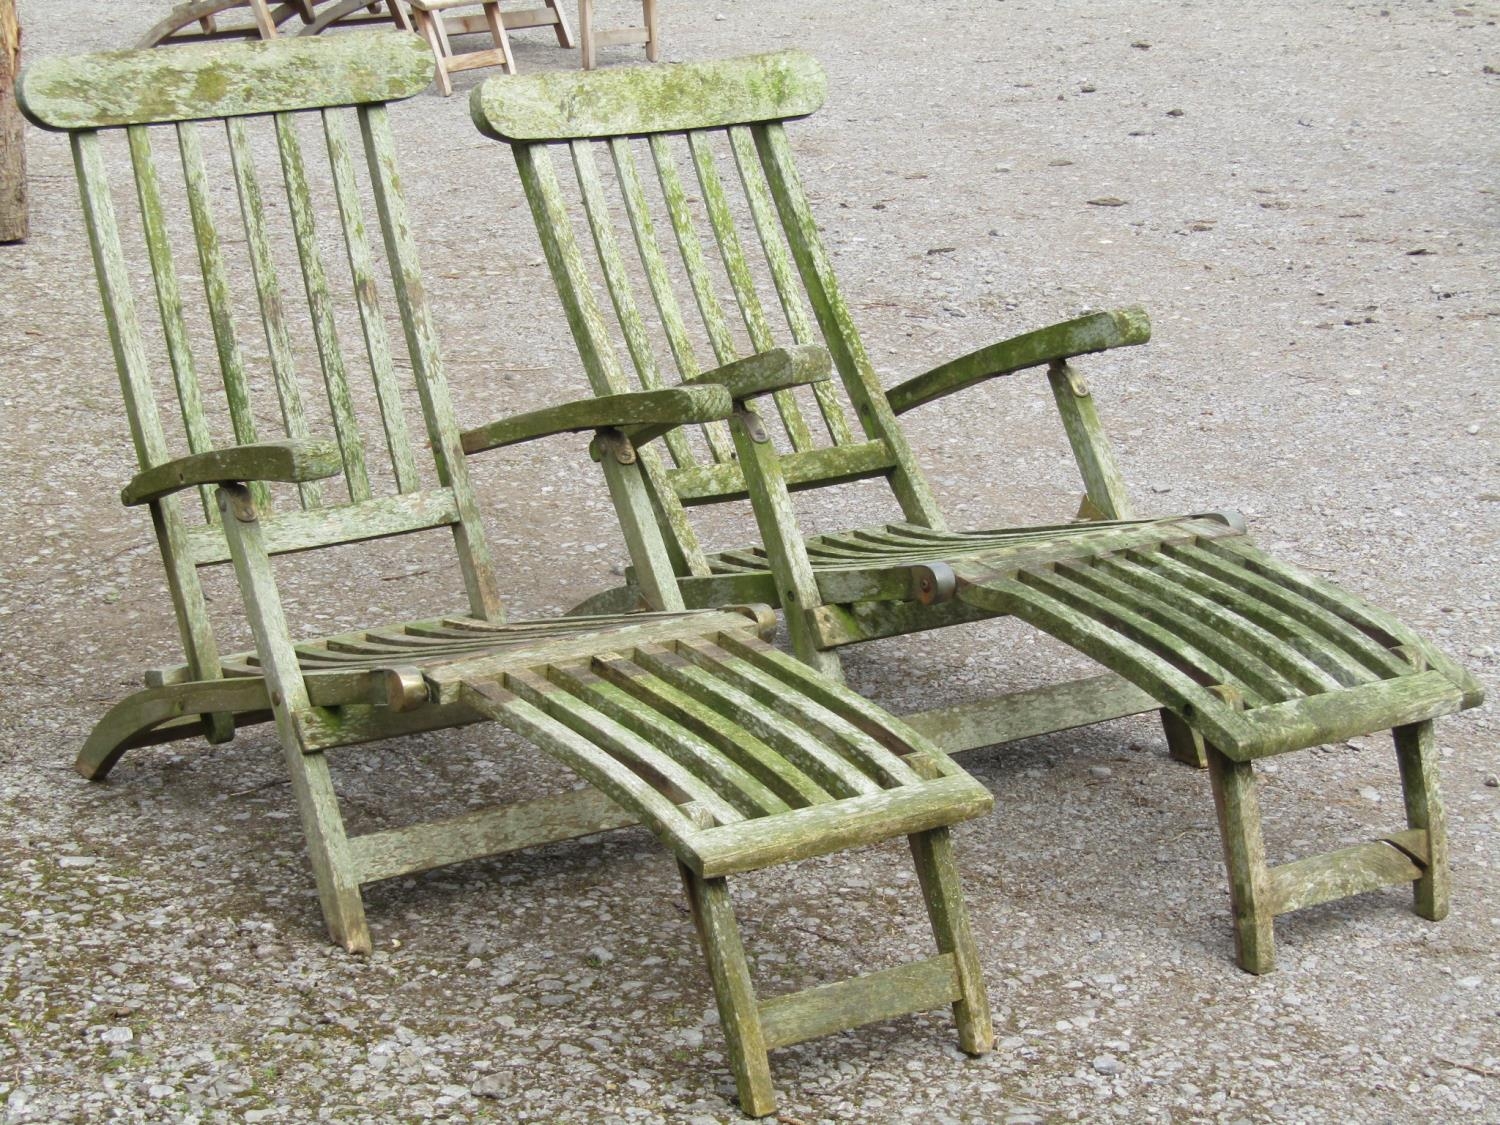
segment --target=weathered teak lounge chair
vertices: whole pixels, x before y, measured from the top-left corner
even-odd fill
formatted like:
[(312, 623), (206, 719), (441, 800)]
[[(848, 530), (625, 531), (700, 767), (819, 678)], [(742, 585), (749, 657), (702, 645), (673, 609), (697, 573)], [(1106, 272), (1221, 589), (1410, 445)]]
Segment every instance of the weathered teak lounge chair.
[[(452, 94), (451, 73), (460, 71), (498, 65), (507, 73), (514, 73), (515, 65), (507, 31), (549, 26), (554, 30), (559, 46), (570, 49), (574, 44), (572, 32), (556, 0), (545, 0), (537, 6), (521, 10), (502, 10), (499, 0), (408, 0), (419, 31), (427, 37), (435, 59), (437, 83), (444, 96)], [(489, 47), (455, 54), (449, 36), (469, 33), (487, 33), (493, 44)], [(451, 9), (480, 8), (480, 13), (466, 16), (448, 16)]]
[[(828, 383), (813, 387), (818, 417), (809, 422), (789, 381), (775, 396), (784, 452), (775, 452), (770, 425), (743, 406), (730, 436), (712, 422), (696, 450), (683, 431), (667, 436), (670, 467), (652, 449), (641, 452), (688, 605), (767, 601), (782, 606), (796, 651), (812, 666), (835, 675), (841, 645), (1001, 615), (1015, 615), (1105, 665), (1113, 674), (922, 717), (922, 723), (950, 752), (1159, 708), (1174, 755), (1209, 766), (1230, 877), (1239, 963), (1254, 973), (1271, 969), (1274, 915), (1391, 883), (1414, 880), (1418, 913), (1437, 920), (1447, 909), (1445, 845), (1432, 750), (1432, 719), (1480, 702), (1476, 681), (1390, 616), (1259, 551), (1232, 513), (1136, 520), (1074, 356), (1147, 340), (1150, 326), (1141, 310), (1093, 314), (989, 346), (883, 391), (841, 296), (795, 168), (782, 122), (819, 108), (825, 79), (812, 58), (793, 52), (716, 63), (486, 81), (471, 103), (480, 130), (510, 143), (587, 375), (600, 395), (664, 385), (657, 357), (670, 355), (682, 382), (729, 381), (703, 371), (673, 278), (683, 276), (717, 366), (788, 343), (806, 359), (815, 345), (830, 351), (856, 422)], [(975, 532), (950, 532), (896, 416), (989, 378), (1034, 371), (1046, 377), (1084, 480), (1081, 523)], [(1272, 868), (1265, 862), (1252, 769), (1258, 759), (1389, 727), (1394, 730), (1409, 827), (1379, 840)], [(801, 540), (786, 493), (875, 476), (887, 480), (904, 521)], [(696, 539), (685, 508), (751, 496), (764, 546), (706, 554)], [(650, 604), (649, 590), (634, 580), (585, 606)], [(577, 183), (564, 191), (553, 162), (552, 147), (564, 149)], [(590, 285), (607, 288), (615, 316), (608, 324)], [(776, 326), (759, 293), (774, 292), (782, 314)], [(715, 286), (727, 276), (734, 312), (726, 312)], [(626, 374), (612, 341), (622, 338), (633, 372)], [(573, 219), (592, 241), (587, 261)]]
[[(226, 38), (276, 38), (288, 21), (298, 20), (303, 34), (316, 34), (334, 23), (388, 22), (407, 31), (412, 28), (400, 0), (288, 0), (279, 4), (272, 0), (188, 0), (175, 6), (135, 43), (140, 48)], [(245, 8), (241, 16), (221, 24), (219, 16)]]
[[(589, 400), (459, 433), (421, 282), (385, 104), (423, 90), (430, 76), (427, 48), (417, 36), (358, 32), (344, 35), (40, 60), (23, 76), (19, 98), (33, 123), (70, 133), (105, 317), (140, 467), (121, 499), (150, 509), (187, 658), (185, 664), (148, 673), (148, 686), (111, 709), (88, 738), (77, 767), (101, 779), (127, 749), (199, 736), (221, 743), (247, 725), (273, 721), (300, 811), (326, 920), (335, 940), (353, 951), (370, 949), (360, 884), (488, 854), (644, 822), (678, 861), (705, 951), (744, 1108), (757, 1115), (773, 1108), (767, 1050), (873, 1020), (952, 1003), (965, 1051), (984, 1052), (993, 1040), (980, 972), (963, 905), (947, 826), (988, 809), (991, 796), (915, 731), (758, 639), (771, 611), (683, 611), (669, 570), (647, 580), (669, 612), (506, 623), (466, 468), (465, 455), (562, 431), (597, 431), (596, 450), (622, 510), (640, 513), (633, 535), (643, 558), (661, 557), (635, 449), (678, 424), (728, 416), (731, 397), (718, 386)], [(728, 875), (907, 834), (939, 954), (849, 981), (757, 1002), (728, 900)], [(351, 838), (345, 832), (326, 757), (334, 748), (485, 719), (526, 737), (590, 784), (559, 796)], [(281, 607), (271, 557), (430, 529), (450, 532), (470, 604), (455, 615), (296, 641)], [(231, 562), (256, 648), (221, 657), (200, 583), (199, 568)], [(256, 363), (234, 325), (238, 282), (258, 307), (269, 360)], [(109, 169), (128, 160), (138, 212), (118, 222)], [(389, 340), (380, 297), (388, 284), (399, 313), (406, 356)], [(321, 386), (299, 388), (296, 340), (317, 357)], [(224, 221), (219, 169), (239, 199), (239, 222)], [(343, 348), (337, 326), (358, 323), (363, 346)], [(264, 441), (265, 419), (280, 413), (286, 440)], [(154, 319), (135, 311), (149, 288), (158, 300)], [(418, 399), (423, 428), (410, 433), (405, 414)], [(170, 444), (164, 414), (181, 421)], [(148, 320), (159, 322), (153, 363)], [(279, 264), (301, 275), (284, 286)]]

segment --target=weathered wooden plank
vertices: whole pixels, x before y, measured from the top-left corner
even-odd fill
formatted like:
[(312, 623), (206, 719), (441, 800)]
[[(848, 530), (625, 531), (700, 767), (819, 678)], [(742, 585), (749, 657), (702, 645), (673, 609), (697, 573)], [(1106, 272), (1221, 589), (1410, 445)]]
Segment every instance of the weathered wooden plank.
[(1274, 929), (1273, 886), (1266, 862), (1258, 798), (1253, 763), (1230, 760), (1210, 741), (1205, 748), (1229, 882), (1237, 961), (1243, 970), (1257, 975), (1274, 969)]
[(275, 116), (275, 129), (289, 210), (326, 396), (342, 459), (350, 501), (359, 502), (372, 496), (366, 463), (364, 445), (349, 388), (348, 375), (334, 317), (334, 309), (317, 237), (313, 204), (295, 120), (289, 113)]
[(796, 50), (720, 61), (708, 66), (616, 69), (595, 74), (553, 73), (486, 81), (471, 97), (471, 115), (480, 131), (498, 140), (545, 141), (639, 135), (661, 131), (674, 132), (805, 116), (821, 106), (827, 84), (821, 69), (812, 57)]
[[(863, 479), (891, 472), (896, 462), (886, 442), (878, 439), (855, 444), (819, 448), (781, 456), (781, 471), (788, 488), (795, 490)], [(684, 504), (712, 503), (728, 499), (743, 498), (749, 495), (740, 465), (727, 463), (672, 470), (667, 473), (674, 490)]]
[[(434, 489), (426, 491), (377, 497), (361, 504), (318, 509), (286, 511), (263, 520), (264, 536), (269, 553), (276, 555), (345, 543), (352, 543), (456, 524), (460, 516), (450, 490)], [(202, 527), (184, 534), (185, 555), (201, 566), (229, 560), (222, 532), (217, 527)]]
[(330, 477), (338, 473), (340, 468), (339, 451), (333, 443), (285, 441), (214, 449), (176, 459), (142, 471), (121, 491), (121, 502), (127, 506), (150, 502), (186, 488), (232, 481), (269, 481), (302, 482)]
[[(796, 283), (785, 240), (776, 218), (775, 206), (757, 156), (753, 136), (746, 126), (733, 126), (728, 131), (732, 149), (758, 237), (785, 317), (795, 343), (804, 345), (818, 342)], [(854, 440), (841, 402), (833, 384), (814, 384), (813, 391), (830, 438), (837, 444), (848, 444)]]
[(909, 842), (939, 953), (953, 958), (958, 995), (951, 997), (961, 1050), (972, 1055), (987, 1053), (994, 1047), (994, 1032), (980, 961), (971, 930), (949, 829), (944, 827), (910, 836)]
[(1446, 917), (1449, 907), (1449, 874), (1446, 823), (1438, 781), (1437, 757), (1432, 722), (1395, 727), (1393, 734), (1400, 771), (1406, 816), (1411, 835), (1420, 834), (1424, 852), (1414, 852), (1423, 862), (1423, 874), (1414, 885), (1414, 907), (1419, 916), (1436, 922)]
[(426, 301), (426, 288), (421, 275), (419, 257), (396, 162), (395, 147), (387, 112), (383, 105), (360, 106), (358, 114), (374, 196), (404, 332), (426, 424), (428, 440), (439, 481), (450, 489), (459, 519), (452, 525), (459, 565), (472, 612), (478, 617), (498, 621), (505, 618), (493, 561), (486, 542), (460, 441), (459, 429), (448, 391), (437, 336)]
[(354, 164), (345, 125), (337, 111), (321, 111), (336, 198), (344, 233), (344, 241), (353, 283), (353, 296), (359, 311), (361, 327), (381, 415), (381, 419), (398, 491), (405, 493), (417, 490), (420, 484), (391, 356), (385, 321), (378, 302), (374, 263), (355, 178)]
[(815, 345), (803, 346), (795, 345), (789, 348), (773, 347), (702, 373), (687, 381), (692, 384), (711, 384), (723, 386), (736, 401), (777, 393), (795, 386), (813, 384), (827, 380), (831, 373), (831, 365), (827, 350)]
[(23, 120), (16, 101), (15, 83), (20, 72), (21, 30), (15, 0), (0, 0), (0, 243), (23, 242), (29, 235), (26, 183), (26, 159)]
[(1055, 359), (1049, 366), (1048, 379), (1059, 415), (1085, 486), (1085, 498), (1092, 511), (1093, 518), (1116, 519), (1131, 518), (1134, 514), (1123, 477), (1087, 386), (1067, 362)]
[(471, 454), (568, 432), (583, 432), (610, 429), (622, 429), (633, 443), (645, 443), (660, 435), (664, 429), (728, 417), (734, 407), (729, 393), (722, 387), (713, 384), (695, 387), (680, 387), (606, 395), (515, 415), (462, 432), (461, 441), (464, 452)]
[(1258, 759), (1326, 743), (1341, 741), (1377, 730), (1407, 725), (1458, 712), (1463, 706), (1462, 691), (1440, 672), (1429, 671), (1262, 707), (1243, 713), (1242, 734), (1222, 747), (1227, 755), (1242, 760)]
[(790, 248), (819, 326), (866, 436), (884, 442), (894, 463), (889, 475), (890, 484), (907, 520), (935, 528), (945, 528), (946, 522), (935, 497), (920, 470), (903, 431), (899, 428), (841, 293), (799, 175), (782, 124), (756, 125), (752, 131), (756, 148)]
[(432, 61), (426, 45), (419, 37), (379, 32), (355, 32), (326, 39), (293, 38), (274, 43), (237, 43), (231, 49), (211, 44), (189, 44), (169, 51), (127, 51), (38, 59), (29, 67), (18, 88), (18, 98), (29, 119), (44, 129), (68, 130), (209, 119), (343, 105), (379, 103), (410, 97), (430, 85)]
[[(264, 202), (255, 168), (249, 129), (244, 119), (232, 118), (225, 122), (234, 174), (263, 329), (279, 405), (287, 436), (295, 441), (307, 442), (311, 437), (300, 388), (270, 231), (267, 224)], [(299, 483), (298, 490), (304, 509), (322, 505), (322, 488), (315, 482)]]
[(1276, 866), (1270, 869), (1271, 890), (1269, 907), (1276, 915), (1392, 885), (1420, 879), (1424, 868), (1402, 849), (1386, 841), (1375, 841), (1356, 845)]
[(478, 858), (630, 826), (640, 822), (633, 812), (623, 808), (595, 788), (585, 787), (561, 794), (351, 838), (350, 851), (362, 882), (372, 882)]
[(772, 998), (760, 1004), (760, 1018), (767, 1048), (773, 1049), (870, 1023), (941, 1006), (959, 998), (960, 994), (955, 958), (949, 952), (939, 956)]
[(1093, 313), (1010, 338), (955, 359), (891, 388), (886, 395), (894, 412), (900, 414), (991, 378), (1009, 375), (1021, 370), (1111, 348), (1146, 343), (1150, 337), (1150, 321), (1144, 309), (1133, 307), (1114, 311)]
[(750, 1116), (765, 1116), (775, 1109), (775, 1098), (757, 999), (724, 879), (704, 879), (685, 864), (680, 866), (680, 873), (708, 967), (742, 1110)]
[(694, 843), (703, 878), (712, 878), (840, 851), (904, 834), (909, 835), (982, 815), (993, 806), (993, 796), (966, 774), (811, 807), (714, 829), (699, 836)]

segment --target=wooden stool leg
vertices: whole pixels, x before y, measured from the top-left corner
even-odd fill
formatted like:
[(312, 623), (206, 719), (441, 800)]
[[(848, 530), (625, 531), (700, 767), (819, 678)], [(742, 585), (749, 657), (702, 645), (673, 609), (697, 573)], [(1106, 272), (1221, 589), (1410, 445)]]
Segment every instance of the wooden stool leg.
[(1203, 737), (1174, 713), (1163, 708), (1159, 713), (1168, 746), (1169, 756), (1179, 763), (1199, 769), (1205, 769), (1209, 766)]
[(426, 12), (420, 9), (412, 9), (419, 30), (426, 38), (432, 50), (435, 61), (435, 79), (443, 96), (452, 96), (452, 85), (447, 71), (446, 60), (451, 51), (441, 20), (440, 14)]
[(589, 70), (593, 69), (595, 64), (595, 50), (593, 20), (593, 0), (579, 0), (579, 13), (578, 17), (581, 60), (582, 69)]
[(659, 44), (657, 10), (656, 0), (643, 0), (643, 19), (647, 35), (647, 39), (645, 47), (647, 60), (651, 62), (659, 61)]
[(1253, 764), (1233, 761), (1209, 743), (1206, 752), (1229, 879), (1238, 963), (1243, 970), (1260, 975), (1274, 969), (1274, 910), (1270, 901), (1271, 881), (1266, 865)]
[(307, 754), (294, 742), (283, 739), (285, 756), (302, 821), (310, 859), (326, 924), (334, 942), (355, 953), (370, 953), (371, 942), (360, 893), (358, 876), (351, 856), (326, 757), (321, 753)]
[(678, 865), (712, 980), (719, 1014), (742, 1109), (751, 1116), (764, 1116), (775, 1110), (775, 1098), (755, 992), (728, 892), (727, 881), (722, 878), (704, 880), (685, 865)]
[(559, 5), (559, 0), (546, 0), (546, 7), (552, 11), (556, 18), (554, 29), (560, 47), (570, 49), (575, 45), (572, 30), (562, 9)]
[(961, 996), (952, 1006), (958, 1029), (960, 1049), (972, 1055), (985, 1054), (995, 1046), (992, 1020), (977, 951), (969, 925), (949, 829), (940, 828), (908, 837), (939, 953), (953, 954), (957, 967)]
[(401, 30), (410, 32), (414, 30), (411, 20), (400, 0), (384, 0), (394, 25)]
[(494, 42), (503, 59), (502, 68), (508, 75), (516, 72), (514, 59), (504, 25), (499, 3), (492, 0), (483, 4), (483, 12)]
[(1438, 922), (1447, 916), (1449, 904), (1448, 859), (1445, 820), (1438, 785), (1434, 741), (1434, 723), (1428, 721), (1395, 728), (1392, 732), (1399, 763), (1408, 827), (1427, 832), (1428, 860), (1425, 873), (1413, 883), (1415, 912), (1424, 918)]
[(264, 39), (273, 39), (278, 37), (278, 32), (274, 21), (267, 6), (267, 0), (250, 0), (250, 6), (254, 20), (260, 35)]

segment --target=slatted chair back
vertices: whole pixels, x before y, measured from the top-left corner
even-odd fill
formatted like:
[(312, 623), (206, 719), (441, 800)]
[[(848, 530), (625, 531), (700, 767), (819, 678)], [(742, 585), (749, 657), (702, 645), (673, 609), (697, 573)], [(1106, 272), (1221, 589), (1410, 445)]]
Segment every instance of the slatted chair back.
[[(820, 382), (803, 400), (789, 389), (775, 395), (783, 473), (793, 490), (880, 476), (888, 480), (908, 522), (943, 527), (940, 510), (895, 420), (840, 292), (787, 143), (783, 122), (813, 113), (824, 101), (825, 76), (811, 56), (791, 51), (693, 66), (493, 78), (474, 92), (470, 109), (480, 131), (510, 144), (586, 373), (598, 395), (660, 386), (786, 343), (826, 346), (843, 383)], [(696, 444), (683, 431), (666, 436), (670, 466), (653, 450), (641, 450), (688, 573), (709, 572), (682, 507), (744, 497), (746, 482), (724, 423), (709, 423)], [(553, 158), (558, 149), (572, 169), (566, 184)], [(609, 293), (610, 319), (595, 294), (597, 287)]]
[[(332, 39), (213, 46), (38, 61), (22, 80), (22, 106), (34, 123), (70, 134), (95, 267), (139, 466), (146, 471), (185, 454), (279, 439), (335, 438), (343, 477), (282, 488), (254, 487), (269, 550), (275, 555), (436, 528), (451, 528), (473, 615), (503, 619), (493, 567), (479, 526), (396, 168), (386, 104), (424, 90), (431, 78), (430, 54), (419, 36), (390, 32), (358, 32)], [(153, 520), (193, 679), (214, 678), (222, 672), (198, 571), (230, 559), (219, 515), (206, 487), (200, 506), (187, 491), (152, 501)], [(384, 303), (393, 294), (405, 347), (396, 342)], [(110, 183), (121, 164), (129, 168), (129, 186)], [(188, 311), (205, 308), (207, 325), (191, 321)], [(189, 299), (188, 286), (202, 285), (204, 302)]]

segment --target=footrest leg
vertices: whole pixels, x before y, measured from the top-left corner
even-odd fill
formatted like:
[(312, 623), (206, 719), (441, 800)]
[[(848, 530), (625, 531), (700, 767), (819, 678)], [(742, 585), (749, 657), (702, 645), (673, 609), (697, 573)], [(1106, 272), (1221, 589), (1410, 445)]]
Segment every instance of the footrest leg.
[(753, 1117), (765, 1116), (775, 1110), (775, 1098), (755, 991), (724, 878), (704, 880), (685, 865), (678, 865), (712, 980), (721, 1023), (743, 1111)]
[(971, 1055), (985, 1054), (994, 1047), (994, 1036), (991, 1015), (976, 948), (968, 920), (949, 829), (941, 828), (908, 837), (939, 953), (954, 955), (961, 997), (953, 1002), (952, 1008), (958, 1030), (960, 1049)]
[(1246, 971), (1260, 975), (1274, 969), (1274, 913), (1252, 762), (1234, 762), (1210, 744), (1205, 749), (1229, 878), (1238, 964)]
[(1413, 882), (1415, 912), (1422, 917), (1436, 922), (1447, 916), (1449, 905), (1449, 884), (1445, 820), (1438, 785), (1434, 740), (1434, 725), (1432, 720), (1395, 728), (1392, 732), (1400, 770), (1408, 827), (1427, 832), (1428, 861), (1423, 874)]
[(1205, 769), (1209, 766), (1203, 737), (1173, 712), (1163, 708), (1159, 713), (1170, 757), (1177, 762), (1198, 769)]

